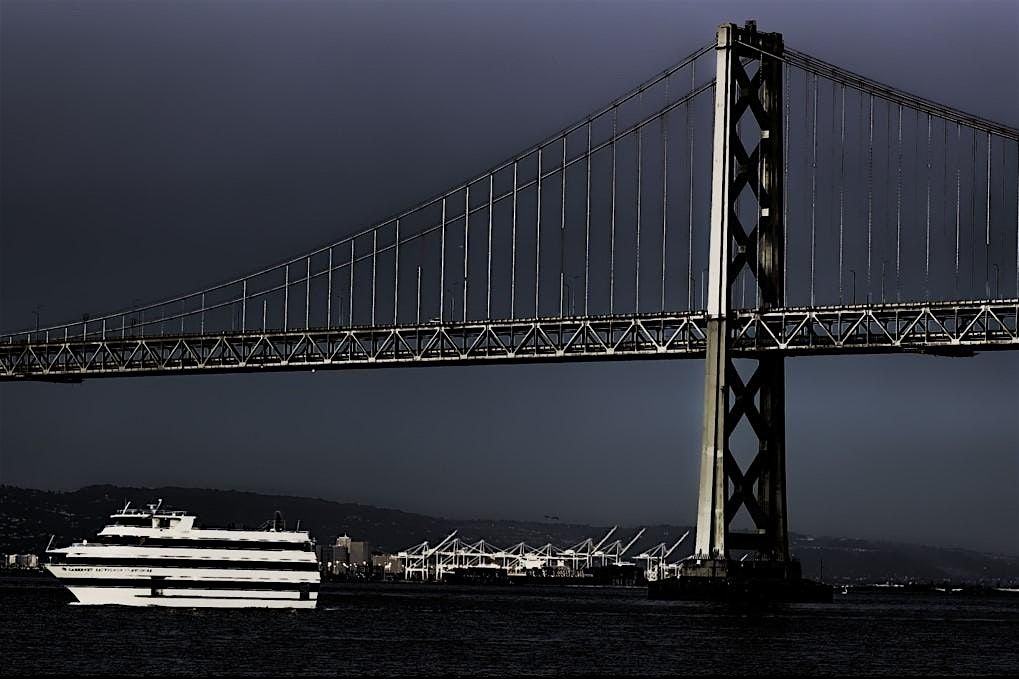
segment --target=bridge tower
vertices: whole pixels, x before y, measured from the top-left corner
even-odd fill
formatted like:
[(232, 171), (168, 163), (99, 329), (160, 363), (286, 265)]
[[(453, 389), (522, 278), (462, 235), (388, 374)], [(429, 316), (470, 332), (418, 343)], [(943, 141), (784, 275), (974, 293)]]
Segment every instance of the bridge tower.
[[(783, 165), (782, 64), (783, 42), (781, 34), (759, 32), (751, 21), (743, 29), (728, 23), (718, 30), (713, 157), (706, 364), (699, 501), (695, 553), (705, 566), (724, 574), (729, 550), (752, 550), (777, 561), (789, 560), (786, 530), (784, 423), (784, 359), (778, 354), (752, 359), (753, 369), (745, 379), (733, 360), (729, 326), (735, 284), (741, 274), (754, 281), (762, 310), (783, 305)], [(751, 425), (757, 446), (754, 458), (746, 469), (741, 471), (731, 446), (733, 432), (744, 418)], [(756, 528), (753, 533), (731, 531), (730, 525), (739, 509), (744, 507)], [(752, 196), (756, 214), (740, 216), (737, 205), (746, 195)]]
[[(753, 21), (742, 27), (727, 23), (718, 28), (714, 127), (706, 366), (701, 461), (695, 554), (683, 567), (680, 580), (688, 596), (718, 593), (735, 582), (764, 579), (785, 584), (800, 582), (798, 566), (790, 560), (787, 535), (785, 478), (784, 359), (779, 353), (739, 359), (741, 368), (733, 357), (730, 327), (733, 311), (734, 287), (741, 275), (752, 280), (761, 310), (784, 306), (783, 269), (783, 40), (781, 34), (758, 32)], [(748, 424), (754, 441), (747, 466), (742, 469), (735, 453), (735, 432), (743, 420)], [(742, 508), (753, 524), (752, 531), (735, 531), (732, 523)], [(754, 552), (755, 559), (744, 563), (729, 551)], [(754, 211), (738, 210), (741, 204), (753, 203)]]

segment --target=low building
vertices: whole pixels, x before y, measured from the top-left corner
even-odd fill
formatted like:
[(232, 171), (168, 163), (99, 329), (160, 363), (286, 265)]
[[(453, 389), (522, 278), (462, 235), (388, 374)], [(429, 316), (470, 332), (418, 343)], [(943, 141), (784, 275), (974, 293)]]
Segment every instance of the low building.
[(319, 568), (322, 573), (329, 574), (335, 576), (344, 574), (349, 570), (350, 558), (348, 547), (343, 545), (320, 545), (315, 547), (319, 563)]
[(366, 567), (372, 566), (372, 557), (370, 544), (366, 541), (349, 541), (349, 561), (352, 566), (361, 568), (363, 572)]

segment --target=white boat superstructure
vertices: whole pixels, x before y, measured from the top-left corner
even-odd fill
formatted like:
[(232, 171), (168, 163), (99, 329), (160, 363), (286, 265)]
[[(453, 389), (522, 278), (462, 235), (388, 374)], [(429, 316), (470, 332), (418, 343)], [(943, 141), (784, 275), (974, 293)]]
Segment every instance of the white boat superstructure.
[(320, 579), (313, 543), (307, 531), (285, 531), (279, 516), (260, 530), (212, 529), (195, 527), (196, 517), (181, 510), (163, 510), (160, 503), (143, 510), (127, 507), (111, 516), (111, 522), (92, 540), (49, 551), (50, 561), (44, 566), (74, 594), (80, 604), (112, 604), (142, 606), (315, 608)]

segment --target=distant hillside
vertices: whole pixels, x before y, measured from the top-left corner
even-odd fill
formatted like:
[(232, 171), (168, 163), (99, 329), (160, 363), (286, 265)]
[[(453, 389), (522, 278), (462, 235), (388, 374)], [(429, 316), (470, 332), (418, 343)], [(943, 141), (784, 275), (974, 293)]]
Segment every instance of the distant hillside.
[[(484, 539), (501, 546), (524, 541), (534, 546), (549, 543), (568, 546), (590, 537), (600, 540), (610, 527), (501, 520), (453, 520), (363, 505), (309, 498), (220, 490), (166, 487), (154, 489), (92, 485), (72, 492), (51, 492), (0, 485), (0, 553), (29, 552), (42, 553), (52, 534), (57, 546), (92, 536), (103, 527), (110, 513), (130, 499), (135, 506), (162, 498), (168, 507), (184, 508), (197, 514), (200, 522), (208, 526), (257, 527), (279, 509), (291, 527), (298, 521), (320, 542), (331, 542), (341, 533), (369, 541), (375, 548), (393, 552), (426, 540), (435, 543), (455, 529), (463, 539)], [(882, 581), (888, 578), (978, 582), (1019, 581), (1019, 557), (896, 543), (795, 535), (791, 538), (793, 554), (801, 560), (805, 573), (817, 575), (823, 565), (825, 579)], [(631, 553), (663, 541), (673, 543), (689, 528), (662, 525), (649, 527)], [(629, 538), (637, 530), (620, 527), (613, 538)], [(692, 535), (678, 552), (686, 555), (692, 542)]]

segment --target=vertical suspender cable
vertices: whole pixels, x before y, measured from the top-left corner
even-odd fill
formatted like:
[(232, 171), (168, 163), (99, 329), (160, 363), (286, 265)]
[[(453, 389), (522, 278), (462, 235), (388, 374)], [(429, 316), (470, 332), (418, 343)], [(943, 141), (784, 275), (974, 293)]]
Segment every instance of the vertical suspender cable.
[(561, 217), (560, 240), (560, 274), (559, 278), (560, 300), (560, 317), (562, 317), (564, 312), (564, 293), (565, 271), (565, 234), (566, 222), (565, 218), (566, 208), (566, 175), (567, 145), (568, 137), (564, 135), (563, 140), (561, 191)]
[(898, 104), (897, 139), (897, 174), (896, 197), (896, 300), (901, 302), (901, 220), (902, 186), (902, 176), (903, 172), (902, 165), (902, 105)]
[(285, 331), (288, 327), (288, 320), (289, 284), (289, 262), (284, 269), (285, 276), (284, 289), (283, 320), (283, 328)]
[(810, 256), (810, 305), (815, 305), (815, 261), (816, 239), (816, 194), (817, 150), (818, 146), (817, 139), (817, 115), (818, 104), (817, 100), (818, 94), (817, 75), (813, 75), (812, 138), (811, 175), (811, 233)]
[(642, 128), (638, 126), (636, 132), (636, 142), (637, 146), (636, 161), (636, 195), (635, 264), (635, 303), (634, 312), (639, 311), (640, 258), (640, 238), (641, 216), (642, 171)]
[(419, 264), (416, 269), (416, 324), (420, 327), (421, 319), (421, 277), (422, 269)]
[(541, 193), (542, 171), (542, 155), (543, 149), (539, 146), (537, 154), (537, 164), (536, 187), (537, 195), (536, 206), (536, 220), (535, 275), (535, 286), (534, 297), (535, 301), (534, 314), (536, 319), (539, 315), (540, 272), (540, 246), (541, 224)]
[(943, 178), (941, 195), (942, 197), (942, 234), (946, 239), (949, 227), (948, 218), (948, 193), (949, 189), (948, 180), (948, 150), (949, 146), (948, 125), (948, 121), (942, 118), (943, 134), (943, 168)]
[(991, 298), (990, 291), (990, 236), (991, 214), (991, 176), (992, 140), (991, 135), (988, 131), (987, 136), (986, 188), (985, 235), (985, 294), (987, 298)]
[(491, 320), (492, 268), (492, 242), (494, 199), (494, 173), (489, 175), (489, 194), (488, 217), (487, 253), (486, 300), (486, 319)]
[[(804, 71), (803, 80), (803, 89), (804, 93), (803, 106), (803, 122), (804, 130), (810, 123), (811, 117), (810, 110), (811, 96), (811, 77), (817, 78)], [(812, 156), (808, 149), (803, 152), (803, 180), (806, 185), (808, 176), (812, 176), (811, 164), (812, 160)], [(813, 228), (811, 225), (808, 252), (809, 268), (813, 267), (812, 255), (813, 253)], [(810, 276), (808, 283), (813, 276), (813, 271), (807, 271)], [(803, 223), (811, 222), (812, 226), (812, 220), (805, 219)], [(807, 215), (812, 216), (813, 207)], [(808, 285), (808, 289), (813, 287)]]
[[(863, 167), (864, 163), (864, 159), (862, 149), (863, 140), (865, 139), (865, 99), (861, 90), (857, 96), (858, 102), (857, 130), (860, 141), (860, 166)], [(853, 303), (855, 306), (857, 298), (856, 268), (849, 268), (852, 273), (852, 297)], [(860, 202), (853, 202), (856, 205)]]
[(441, 211), (440, 236), (440, 274), (439, 307), (439, 316), (440, 324), (444, 319), (445, 283), (445, 251), (446, 229), (446, 195), (442, 197)]
[(290, 266), (288, 262), (287, 264), (283, 269), (283, 330), (286, 330), (288, 321), (290, 317), (289, 313), (290, 301)]
[(920, 205), (919, 192), (920, 183), (918, 179), (921, 173), (920, 164), (920, 111), (913, 108), (913, 168), (915, 171), (915, 180), (909, 183), (913, 186), (913, 207), (918, 210)]
[(931, 176), (931, 140), (932, 118), (928, 112), (927, 119), (927, 139), (926, 162), (926, 208), (925, 245), (925, 296), (930, 300), (930, 266), (931, 232), (930, 219), (931, 215), (930, 200)]
[(468, 263), (469, 241), (470, 192), (470, 185), (468, 184), (465, 190), (465, 198), (464, 231), (463, 248), (464, 252), (463, 261), (463, 298), (462, 311), (463, 321), (467, 322), (468, 302), (468, 292), (469, 270)]
[(348, 304), (348, 327), (353, 325), (354, 290), (354, 274), (355, 252), (355, 238), (351, 238), (350, 266), (349, 277)]
[(839, 235), (838, 252), (839, 286), (839, 304), (843, 304), (843, 276), (844, 254), (844, 195), (845, 173), (845, 87), (843, 83), (841, 91), (841, 113), (840, 136), (840, 164), (839, 187)]
[(306, 304), (305, 325), (305, 329), (310, 328), (310, 293), (311, 271), (311, 258), (310, 256), (306, 258)]
[[(421, 324), (421, 307), (422, 287), (421, 283), (422, 275), (422, 267), (424, 247), (424, 239), (418, 239), (418, 252), (416, 260), (418, 263), (416, 267), (415, 298), (415, 323), (419, 328)], [(420, 327), (416, 332), (418, 342), (420, 343)]]
[(332, 314), (332, 293), (333, 287), (332, 283), (333, 275), (333, 253), (334, 247), (330, 246), (328, 253), (327, 293), (327, 321), (326, 326), (331, 328)]
[(955, 297), (959, 298), (960, 258), (960, 247), (961, 223), (960, 219), (961, 209), (961, 165), (960, 161), (961, 133), (961, 125), (957, 122), (957, 130), (955, 156), (956, 166), (955, 219), (955, 279), (954, 283), (955, 287)]
[(511, 276), (510, 305), (510, 319), (515, 318), (515, 295), (516, 261), (516, 241), (517, 221), (518, 161), (514, 161), (513, 168), (512, 211), (511, 238)]
[[(886, 120), (886, 135), (884, 141), (885, 173), (880, 184), (890, 192), (888, 186), (891, 178), (892, 138), (892, 115), (891, 102), (885, 104)], [(881, 241), (886, 245), (891, 232), (891, 218), (892, 204), (890, 199), (886, 195), (883, 213), (884, 218), (881, 232), (884, 237)], [(887, 259), (882, 257), (881, 301), (885, 302), (885, 291)], [(882, 256), (886, 255), (887, 247), (881, 247)]]
[(783, 305), (787, 300), (787, 282), (789, 265), (788, 256), (788, 236), (789, 232), (788, 211), (789, 140), (791, 91), (790, 84), (790, 68), (787, 64), (783, 64), (784, 80), (783, 97), (785, 106), (783, 142), (784, 146), (783, 157), (783, 219), (782, 226), (783, 238), (782, 297)]
[(867, 301), (871, 302), (872, 247), (873, 189), (873, 149), (874, 115), (874, 97), (872, 93), (869, 98), (869, 125), (868, 148), (868, 162), (867, 183), (868, 191), (867, 214)]
[(399, 299), (399, 275), (400, 253), (400, 219), (397, 218), (395, 224), (395, 245), (394, 270), (393, 325), (397, 325), (398, 321)]
[(376, 317), (376, 293), (377, 249), (377, 238), (378, 230), (374, 229), (372, 232), (372, 265), (371, 282), (372, 280), (371, 295), (372, 299), (371, 306), (371, 325), (374, 326)]
[(972, 295), (972, 291), (975, 281), (975, 265), (976, 223), (976, 209), (975, 204), (976, 182), (976, 130), (972, 130), (971, 159), (971, 186), (970, 193), (971, 223), (972, 241), (971, 246), (968, 250), (970, 255), (970, 279), (968, 295)]
[(838, 84), (832, 81), (831, 86), (831, 129), (829, 141), (830, 153), (829, 160), (830, 164), (830, 168), (828, 172), (829, 183), (828, 190), (828, 201), (830, 212), (830, 220), (829, 225), (834, 224), (838, 210), (835, 199), (836, 191), (837, 176), (835, 171), (836, 165), (836, 156), (838, 152), (835, 141), (837, 137), (838, 125), (838, 113), (837, 109), (838, 95)]
[[(685, 114), (687, 129), (687, 145), (689, 153), (688, 200), (688, 272), (687, 277), (688, 297), (688, 309), (692, 311), (694, 307), (694, 291), (695, 283), (693, 275), (693, 232), (694, 210), (694, 192), (695, 188), (694, 177), (695, 143), (692, 124), (692, 100), (685, 103)], [(691, 88), (695, 88), (696, 63), (692, 65), (691, 80)]]
[[(1001, 200), (1002, 230), (1002, 237), (1005, 237), (1004, 220), (1008, 209), (1007, 182), (1007, 158), (1006, 154), (1007, 148), (1007, 140), (1003, 138), (1001, 141), (1001, 170), (1000, 174), (1001, 180), (1000, 194)], [(995, 291), (994, 295), (995, 299), (1000, 299), (1000, 283), (998, 279), (999, 272), (997, 264), (995, 264), (996, 277), (995, 284)]]
[(609, 310), (610, 316), (614, 311), (614, 275), (615, 253), (614, 249), (615, 241), (615, 219), (616, 187), (616, 145), (617, 123), (617, 108), (613, 106), (612, 117), (612, 136), (611, 147), (612, 157), (611, 180), (611, 209), (610, 232), (610, 255), (609, 278)]
[[(662, 185), (663, 189), (662, 214), (661, 275), (661, 311), (665, 312), (666, 272), (667, 221), (668, 175), (668, 113), (666, 112), (661, 121), (662, 145), (663, 162), (662, 169), (663, 174)], [(668, 104), (668, 78), (665, 87), (665, 94), (666, 104)]]
[(585, 281), (584, 300), (584, 315), (588, 316), (589, 305), (590, 250), (591, 194), (591, 167), (592, 159), (591, 155), (592, 137), (592, 123), (588, 120), (587, 127), (586, 181), (586, 204), (585, 227), (585, 272), (584, 277)]

